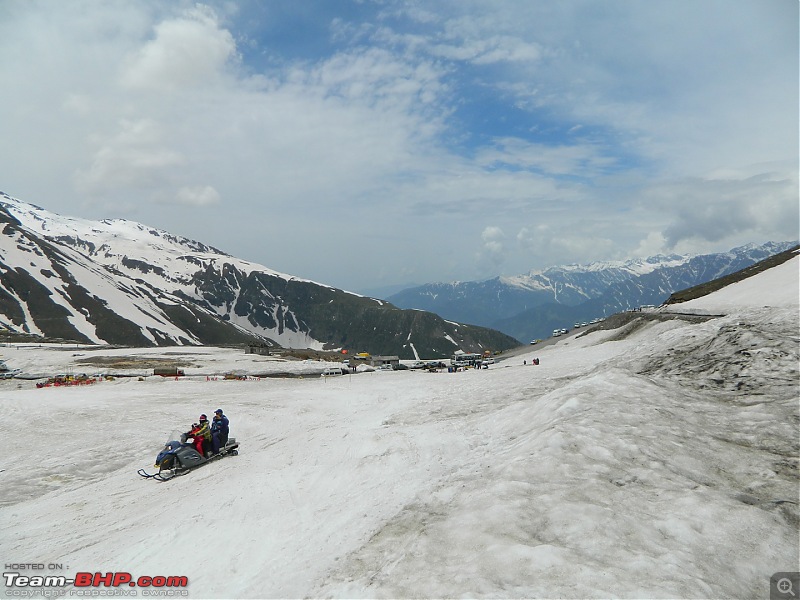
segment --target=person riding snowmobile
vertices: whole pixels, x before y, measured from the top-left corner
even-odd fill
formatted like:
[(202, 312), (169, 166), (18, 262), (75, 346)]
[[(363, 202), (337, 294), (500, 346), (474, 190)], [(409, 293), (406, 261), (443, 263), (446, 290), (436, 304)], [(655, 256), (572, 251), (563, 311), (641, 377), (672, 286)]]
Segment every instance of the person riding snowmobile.
[(199, 423), (194, 423), (191, 430), (187, 433), (187, 437), (192, 437), (195, 448), (201, 456), (206, 457), (206, 451), (211, 438), (211, 433), (208, 420), (206, 415), (203, 413), (200, 417)]
[(222, 447), (224, 447), (228, 439), (229, 433), (229, 420), (223, 413), (222, 409), (216, 409), (211, 426), (212, 444), (212, 450), (213, 454), (217, 454)]

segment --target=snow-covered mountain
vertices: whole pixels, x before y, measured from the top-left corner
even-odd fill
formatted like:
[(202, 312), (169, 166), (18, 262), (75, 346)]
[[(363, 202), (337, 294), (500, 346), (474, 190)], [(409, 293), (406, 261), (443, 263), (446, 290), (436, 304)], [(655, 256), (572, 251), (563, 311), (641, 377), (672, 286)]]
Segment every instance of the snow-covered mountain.
[(658, 255), (650, 258), (613, 262), (599, 262), (583, 265), (556, 266), (513, 277), (500, 277), (478, 282), (433, 283), (406, 290), (391, 296), (387, 299), (397, 306), (434, 312), (446, 318), (498, 329), (520, 340), (546, 337), (554, 328), (571, 327), (575, 321), (584, 321), (645, 305), (660, 305), (673, 293), (737, 271), (794, 246), (797, 242), (769, 243), (761, 245), (749, 244), (724, 253), (701, 255)]
[(61, 216), (0, 193), (0, 223), (4, 224), (0, 244), (0, 325), (9, 331), (84, 342), (143, 346), (239, 343), (265, 343), (284, 347), (322, 349), (351, 348), (374, 353), (396, 354), (412, 359), (417, 353), (445, 355), (459, 348), (466, 351), (512, 348), (517, 342), (507, 336), (480, 328), (447, 322), (432, 313), (400, 310), (384, 301), (368, 298), (282, 273), (233, 257), (213, 247), (134, 222), (123, 220), (92, 221)]

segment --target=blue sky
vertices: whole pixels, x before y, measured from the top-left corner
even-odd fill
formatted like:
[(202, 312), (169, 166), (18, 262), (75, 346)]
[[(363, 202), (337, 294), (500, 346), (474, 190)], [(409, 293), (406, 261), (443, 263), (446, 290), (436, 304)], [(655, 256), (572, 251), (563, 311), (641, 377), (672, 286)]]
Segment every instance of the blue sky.
[(255, 1), (167, 2), (6, 0), (0, 4), (0, 190), (60, 214), (90, 218), (127, 218), (192, 238), (271, 268), (357, 292), (397, 284), (483, 279), (568, 263), (613, 260), (671, 252), (696, 253), (725, 250), (743, 243), (798, 239), (798, 3), (792, 0), (642, 2), (635, 0), (549, 2), (544, 0), (448, 1)]

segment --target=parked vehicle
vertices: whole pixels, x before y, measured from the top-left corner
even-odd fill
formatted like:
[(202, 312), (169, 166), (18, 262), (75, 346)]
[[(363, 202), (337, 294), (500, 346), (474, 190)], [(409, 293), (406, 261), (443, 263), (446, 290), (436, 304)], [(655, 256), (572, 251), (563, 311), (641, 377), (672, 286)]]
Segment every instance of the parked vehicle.
[(350, 371), (345, 368), (341, 367), (326, 367), (322, 374), (322, 377), (343, 375)]
[(171, 377), (175, 377), (184, 376), (184, 370), (173, 367), (166, 368), (154, 368), (154, 376)]
[(13, 378), (20, 373), (21, 373), (21, 369), (14, 369), (12, 370), (7, 370), (0, 372), (0, 379), (11, 379)]

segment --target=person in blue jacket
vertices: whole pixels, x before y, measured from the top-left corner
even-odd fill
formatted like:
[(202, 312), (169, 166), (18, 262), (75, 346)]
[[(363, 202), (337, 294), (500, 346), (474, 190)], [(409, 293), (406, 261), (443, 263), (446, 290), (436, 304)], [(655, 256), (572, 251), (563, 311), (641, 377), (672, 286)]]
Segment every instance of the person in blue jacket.
[(219, 452), (220, 448), (224, 447), (228, 439), (229, 431), (229, 419), (223, 413), (222, 409), (216, 409), (211, 425), (212, 445), (212, 451), (215, 455)]

